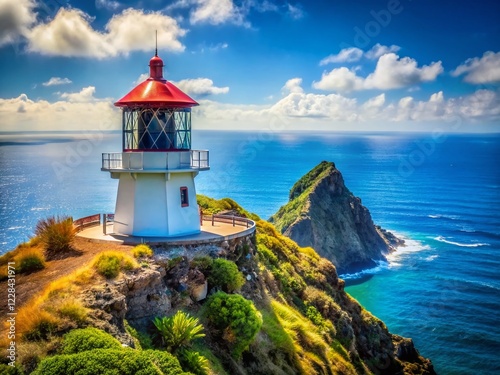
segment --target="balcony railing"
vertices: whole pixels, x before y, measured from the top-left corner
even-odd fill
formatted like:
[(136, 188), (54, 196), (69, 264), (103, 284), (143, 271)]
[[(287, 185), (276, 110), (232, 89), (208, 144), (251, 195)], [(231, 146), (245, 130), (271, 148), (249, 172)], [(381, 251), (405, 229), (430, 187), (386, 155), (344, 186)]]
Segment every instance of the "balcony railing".
[(134, 152), (112, 153), (102, 153), (102, 166), (101, 170), (106, 171), (113, 171), (152, 172), (170, 171), (191, 169), (194, 170), (206, 170), (210, 168), (209, 163), (209, 150), (188, 150), (190, 151), (168, 152)]

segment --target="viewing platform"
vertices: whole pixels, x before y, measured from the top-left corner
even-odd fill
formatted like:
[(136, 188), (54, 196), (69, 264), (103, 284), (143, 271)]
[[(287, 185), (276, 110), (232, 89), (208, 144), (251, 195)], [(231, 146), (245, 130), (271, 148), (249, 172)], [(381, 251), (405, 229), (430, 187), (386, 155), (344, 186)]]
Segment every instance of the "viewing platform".
[(106, 222), (106, 219), (101, 220), (101, 214), (97, 214), (73, 221), (78, 232), (77, 236), (88, 240), (91, 242), (110, 242), (128, 245), (134, 245), (145, 243), (152, 245), (157, 245), (162, 244), (179, 246), (190, 245), (214, 244), (250, 235), (254, 233), (256, 229), (255, 222), (249, 219), (235, 216), (221, 215), (203, 215), (203, 220), (200, 233), (189, 235), (174, 237), (140, 237), (113, 233), (113, 221)]
[(149, 173), (181, 172), (192, 171), (202, 171), (210, 169), (209, 162), (209, 150), (185, 150), (175, 152), (149, 151), (143, 152), (139, 151), (114, 153), (102, 153), (102, 164), (101, 171), (118, 172)]

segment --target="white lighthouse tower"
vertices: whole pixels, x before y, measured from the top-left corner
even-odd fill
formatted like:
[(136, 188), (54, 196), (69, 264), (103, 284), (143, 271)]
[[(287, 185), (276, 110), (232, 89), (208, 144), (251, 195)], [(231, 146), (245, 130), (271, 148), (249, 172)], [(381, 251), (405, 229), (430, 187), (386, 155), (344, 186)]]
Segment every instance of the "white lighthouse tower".
[(114, 233), (145, 237), (169, 237), (200, 233), (200, 221), (194, 179), (200, 171), (209, 169), (209, 155), (207, 150), (191, 150), (191, 107), (199, 104), (171, 83), (163, 78), (163, 60), (156, 55), (149, 62), (151, 76), (114, 104), (122, 109), (122, 137), (123, 153), (103, 153), (101, 170), (110, 172), (112, 178), (119, 180), (114, 221)]

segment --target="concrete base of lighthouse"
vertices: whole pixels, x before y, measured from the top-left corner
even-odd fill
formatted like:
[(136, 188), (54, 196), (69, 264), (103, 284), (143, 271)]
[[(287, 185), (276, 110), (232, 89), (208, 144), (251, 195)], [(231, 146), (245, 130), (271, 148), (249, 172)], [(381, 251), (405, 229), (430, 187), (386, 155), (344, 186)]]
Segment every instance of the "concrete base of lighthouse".
[(114, 221), (114, 233), (145, 237), (169, 237), (195, 234), (200, 232), (200, 221), (194, 181), (197, 172), (187, 172), (139, 173), (122, 173), (116, 172), (112, 173), (112, 178), (119, 178), (119, 182)]

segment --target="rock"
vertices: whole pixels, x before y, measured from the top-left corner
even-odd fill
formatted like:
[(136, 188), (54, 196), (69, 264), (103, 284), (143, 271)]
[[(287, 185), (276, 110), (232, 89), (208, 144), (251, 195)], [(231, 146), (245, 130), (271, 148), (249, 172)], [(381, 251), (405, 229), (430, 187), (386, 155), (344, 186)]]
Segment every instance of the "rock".
[(383, 229), (375, 226), (367, 208), (361, 204), (361, 199), (354, 196), (345, 185), (341, 174), (332, 162), (322, 162), (298, 181), (291, 189), (289, 197), (290, 201), (269, 219), (275, 224), (276, 228), (303, 247), (311, 246), (321, 255), (332, 261), (339, 273), (350, 273), (375, 266), (377, 260), (386, 260), (385, 255), (393, 251), (395, 247), (401, 245), (402, 241)]
[(187, 283), (190, 295), (192, 299), (196, 302), (200, 301), (206, 298), (208, 290), (208, 284), (206, 279), (203, 273), (197, 269), (192, 269), (188, 271), (187, 279)]

